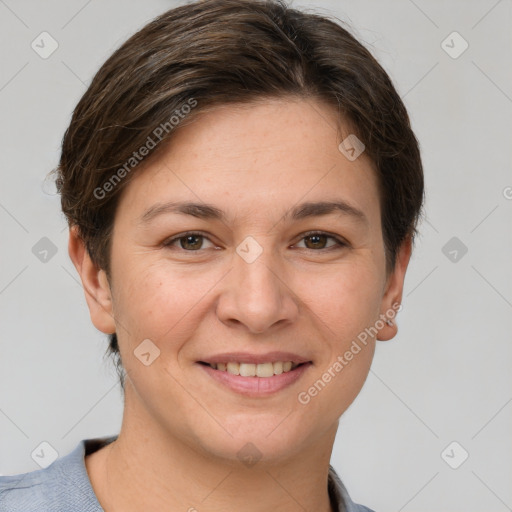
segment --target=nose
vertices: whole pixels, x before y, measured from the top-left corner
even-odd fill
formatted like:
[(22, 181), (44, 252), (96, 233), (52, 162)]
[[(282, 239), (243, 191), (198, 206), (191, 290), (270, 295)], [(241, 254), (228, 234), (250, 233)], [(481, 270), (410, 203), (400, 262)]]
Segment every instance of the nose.
[(237, 254), (234, 255), (232, 269), (223, 281), (220, 295), (217, 305), (217, 316), (222, 322), (231, 327), (236, 326), (241, 326), (251, 333), (257, 334), (292, 324), (297, 318), (299, 314), (298, 301), (287, 280), (283, 267), (270, 255), (265, 251), (254, 261), (249, 263)]

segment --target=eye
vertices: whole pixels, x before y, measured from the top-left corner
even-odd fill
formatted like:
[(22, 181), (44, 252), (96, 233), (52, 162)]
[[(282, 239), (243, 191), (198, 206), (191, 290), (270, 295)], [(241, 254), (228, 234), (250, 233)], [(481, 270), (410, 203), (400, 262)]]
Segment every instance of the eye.
[(181, 234), (166, 241), (162, 244), (166, 247), (173, 247), (179, 241), (179, 248), (189, 252), (195, 252), (204, 249), (203, 244), (204, 240), (208, 240), (213, 247), (215, 247), (207, 237), (201, 233), (197, 232), (186, 232), (188, 233)]
[[(202, 232), (187, 232), (176, 236), (164, 242), (162, 246), (167, 247), (181, 249), (187, 252), (197, 252), (209, 247), (204, 247), (204, 241), (208, 241), (211, 245), (210, 247), (216, 247)], [(299, 247), (297, 244), (296, 247), (317, 251), (324, 251), (339, 248), (348, 247), (348, 244), (337, 237), (324, 232), (309, 232), (304, 234), (301, 240), (305, 240), (305, 247)], [(334, 242), (330, 245), (327, 245), (329, 239)]]
[[(323, 232), (310, 232), (305, 234), (301, 240), (305, 240), (306, 249), (315, 250), (327, 250), (345, 247), (349, 246), (348, 244), (336, 237), (327, 233)], [(326, 244), (329, 239), (335, 242), (331, 245), (326, 247)]]

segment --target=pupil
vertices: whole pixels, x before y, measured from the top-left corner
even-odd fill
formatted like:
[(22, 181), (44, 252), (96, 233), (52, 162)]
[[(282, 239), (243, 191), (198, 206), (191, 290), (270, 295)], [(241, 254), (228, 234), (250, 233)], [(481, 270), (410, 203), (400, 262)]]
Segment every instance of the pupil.
[[(189, 242), (192, 247), (190, 248), (199, 248), (196, 246), (200, 245), (199, 246), (202, 244), (198, 243), (194, 244), (193, 242), (194, 238), (196, 241), (200, 239), (200, 236), (196, 235), (191, 235), (184, 238), (185, 242), (185, 245), (189, 245)], [(182, 246), (183, 248), (187, 248), (188, 247), (183, 247), (183, 243)]]
[(312, 235), (308, 237), (311, 240), (313, 240), (313, 244), (317, 246), (319, 242), (320, 243), (320, 245), (322, 240), (319, 239), (325, 239), (325, 235)]

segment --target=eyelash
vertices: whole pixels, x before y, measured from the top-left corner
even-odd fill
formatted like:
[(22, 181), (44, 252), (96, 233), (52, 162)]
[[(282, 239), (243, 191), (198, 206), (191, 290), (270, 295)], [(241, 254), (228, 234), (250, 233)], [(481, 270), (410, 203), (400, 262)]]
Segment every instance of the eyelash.
[[(326, 236), (327, 238), (335, 241), (335, 245), (326, 248), (318, 249), (314, 249), (304, 248), (307, 250), (315, 252), (326, 252), (337, 249), (349, 247), (349, 244), (336, 236), (332, 235), (329, 233), (321, 231), (312, 231), (303, 234), (300, 240), (301, 241), (306, 238), (314, 236)], [(190, 232), (182, 233), (164, 242), (162, 246), (171, 248), (174, 243), (191, 236), (201, 237), (211, 241), (204, 233), (196, 231), (192, 231)], [(190, 250), (184, 249), (180, 247), (179, 250), (190, 253), (197, 253), (206, 249)]]

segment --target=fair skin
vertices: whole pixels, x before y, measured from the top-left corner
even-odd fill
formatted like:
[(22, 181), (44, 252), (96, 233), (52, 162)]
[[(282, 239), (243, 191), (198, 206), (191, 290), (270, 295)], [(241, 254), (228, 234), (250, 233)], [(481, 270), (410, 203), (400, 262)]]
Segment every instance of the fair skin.
[[(175, 133), (171, 144), (125, 187), (115, 217), (111, 259), (111, 281), (93, 264), (74, 228), (70, 232), (69, 253), (81, 277), (93, 324), (104, 333), (117, 332), (126, 377), (124, 417), (118, 440), (86, 458), (86, 466), (96, 496), (106, 512), (179, 510), (216, 511), (237, 510), (332, 511), (327, 491), (328, 466), (340, 416), (357, 396), (368, 374), (377, 341), (395, 337), (397, 325), (385, 325), (308, 404), (298, 402), (297, 395), (312, 386), (361, 333), (402, 298), (403, 282), (411, 252), (410, 240), (402, 245), (394, 272), (386, 273), (377, 182), (371, 162), (364, 154), (351, 162), (338, 150), (341, 138), (334, 109), (318, 101), (281, 99), (241, 107), (225, 106), (204, 114)], [(274, 351), (293, 352), (309, 362), (296, 381), (272, 393), (247, 396), (221, 383), (200, 362), (212, 356), (236, 351), (259, 356)], [(226, 214), (223, 220), (173, 213), (160, 214), (146, 223), (139, 220), (153, 204), (184, 201), (213, 205)], [(296, 219), (285, 215), (303, 202), (344, 201), (364, 214), (364, 218), (339, 211)], [(161, 351), (159, 357), (146, 367), (133, 352), (147, 338)], [(250, 264), (235, 250), (250, 235), (264, 251)], [(236, 454), (250, 442), (261, 456), (255, 465), (248, 465)], [(203, 236), (177, 240), (167, 247), (162, 243), (190, 231), (200, 231)], [(338, 246), (333, 238), (306, 236), (307, 231), (328, 232), (348, 245)]]

